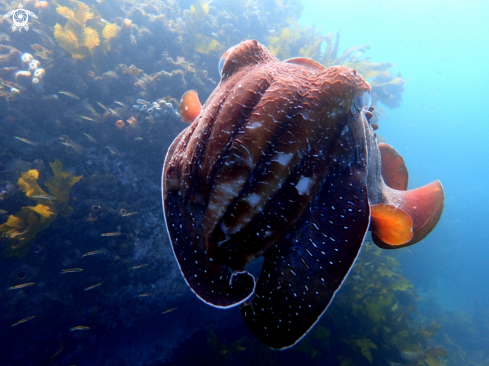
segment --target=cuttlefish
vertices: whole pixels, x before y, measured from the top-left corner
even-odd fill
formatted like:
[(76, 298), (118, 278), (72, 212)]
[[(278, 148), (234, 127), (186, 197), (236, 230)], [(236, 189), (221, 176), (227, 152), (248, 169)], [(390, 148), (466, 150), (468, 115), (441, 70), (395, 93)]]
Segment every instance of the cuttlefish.
[[(443, 211), (444, 191), (438, 180), (415, 190), (407, 190), (408, 173), (402, 158), (391, 146), (377, 141), (370, 102), (370, 86), (356, 71), (344, 66), (324, 67), (311, 59), (295, 58), (282, 62), (254, 39), (231, 48), (221, 59), (221, 80), (204, 105), (200, 104), (196, 91), (186, 92), (180, 106), (183, 118), (191, 123), (174, 141), (168, 151), (162, 172), (162, 193), (165, 218), (175, 257), (190, 289), (204, 302), (217, 308), (228, 308), (239, 305), (247, 326), (256, 337), (275, 350), (291, 347), (304, 337), (326, 310), (352, 267), (369, 229), (376, 244), (385, 249), (401, 248), (419, 242), (435, 227)], [(245, 268), (261, 255), (264, 259), (260, 275), (256, 280)]]

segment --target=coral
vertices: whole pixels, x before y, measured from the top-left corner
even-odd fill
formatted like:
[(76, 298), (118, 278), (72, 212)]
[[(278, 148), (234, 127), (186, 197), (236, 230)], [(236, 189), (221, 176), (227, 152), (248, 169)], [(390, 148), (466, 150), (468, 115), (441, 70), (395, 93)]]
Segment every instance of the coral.
[(27, 254), (30, 248), (29, 243), (41, 231), (51, 225), (58, 215), (66, 217), (71, 213), (72, 209), (68, 205), (70, 191), (72, 186), (80, 180), (82, 176), (76, 177), (66, 171), (62, 171), (63, 164), (57, 159), (54, 163), (50, 163), (54, 176), (48, 180), (45, 184), (49, 191), (49, 195), (41, 188), (37, 182), (39, 178), (39, 173), (36, 169), (32, 169), (21, 174), (17, 184), (27, 197), (36, 200), (37, 205), (23, 207), (17, 214), (9, 216), (8, 220), (4, 224), (0, 225), (0, 231), (3, 235), (9, 241), (9, 245), (4, 252), (5, 256), (23, 256)]
[[(91, 12), (89, 7), (81, 1), (70, 0), (74, 10), (67, 7), (59, 6), (56, 9), (59, 14), (67, 19), (66, 25), (56, 24), (54, 28), (54, 35), (59, 45), (71, 54), (74, 59), (82, 59), (94, 53), (100, 47), (104, 53), (110, 50), (109, 41), (115, 37), (117, 33), (117, 25), (104, 22), (96, 12)], [(101, 46), (101, 38), (104, 39)]]

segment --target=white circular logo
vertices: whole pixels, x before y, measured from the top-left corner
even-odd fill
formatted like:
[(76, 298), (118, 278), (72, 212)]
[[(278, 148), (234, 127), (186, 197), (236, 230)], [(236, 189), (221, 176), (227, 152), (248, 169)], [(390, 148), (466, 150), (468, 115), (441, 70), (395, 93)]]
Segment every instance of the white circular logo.
[(28, 20), (29, 16), (31, 16), (37, 19), (39, 17), (32, 12), (28, 10), (24, 9), (21, 3), (19, 3), (18, 8), (11, 11), (2, 17), (5, 19), (11, 16), (12, 16), (13, 23), (12, 27), (12, 31), (16, 31), (14, 30), (18, 29), (21, 31), (23, 27), (27, 32), (29, 29)]

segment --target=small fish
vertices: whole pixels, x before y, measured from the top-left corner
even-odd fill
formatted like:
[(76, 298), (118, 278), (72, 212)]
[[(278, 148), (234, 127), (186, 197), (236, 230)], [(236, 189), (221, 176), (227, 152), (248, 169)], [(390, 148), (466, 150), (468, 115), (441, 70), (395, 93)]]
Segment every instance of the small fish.
[(141, 141), (144, 139), (141, 137), (137, 137), (133, 140), (137, 141)]
[(147, 297), (152, 296), (152, 293), (144, 293), (137, 296), (141, 297)]
[(119, 101), (114, 101), (115, 104), (117, 104), (122, 107), (127, 107), (125, 104)]
[(76, 149), (80, 148), (79, 147), (79, 146), (73, 143), (65, 141), (62, 141), (61, 144), (62, 144), (69, 147)]
[(98, 123), (100, 122), (96, 119), (88, 116), (82, 115), (80, 115), (80, 117), (86, 120)]
[(118, 236), (122, 234), (121, 232), (108, 232), (110, 233), (105, 233), (101, 234), (101, 236), (108, 237)]
[(31, 282), (29, 283), (20, 284), (18, 285), (9, 287), (8, 289), (11, 290), (15, 289), (19, 289), (31, 286), (35, 284), (35, 282)]
[(119, 152), (115, 150), (109, 146), (106, 146), (112, 154), (118, 155), (120, 156), (123, 155)]
[(136, 103), (139, 104), (145, 105), (149, 105), (150, 103), (142, 99), (137, 99)]
[(82, 255), (82, 258), (88, 256), (90, 256), (100, 254), (105, 252), (105, 250), (98, 250), (94, 251), (91, 251), (86, 253)]
[(109, 108), (108, 111), (112, 114), (118, 117), (122, 117), (117, 112)]
[(142, 268), (148, 266), (148, 264), (139, 264), (141, 265), (137, 265), (130, 268), (132, 270)]
[(56, 197), (47, 195), (34, 195), (29, 198), (38, 199), (55, 200), (56, 200)]
[(88, 134), (87, 133), (83, 133), (87, 138), (93, 142), (97, 142), (97, 140)]
[(72, 268), (70, 269), (64, 269), (60, 272), (63, 274), (64, 273), (72, 273), (81, 272), (84, 270), (81, 268)]
[(15, 323), (10, 326), (13, 327), (14, 327), (18, 325), (26, 322), (31, 320), (37, 316), (32, 316), (22, 319)]
[(91, 328), (87, 326), (76, 326), (71, 328), (70, 327), (70, 331), (81, 330), (88, 330)]
[(15, 138), (16, 139), (33, 146), (37, 146), (40, 145), (36, 142), (31, 141), (25, 138), (20, 137), (16, 136), (14, 136)]
[(161, 313), (162, 314), (166, 314), (171, 312), (177, 309), (177, 307), (173, 307), (175, 308), (171, 308), (166, 310)]
[[(16, 236), (21, 236), (29, 231), (30, 227), (29, 225), (24, 231), (20, 232), (21, 231), (15, 231), (13, 232), (8, 236), (12, 239), (18, 237)], [(24, 240), (24, 238), (22, 238), (19, 240)]]
[(131, 216), (134, 215), (138, 214), (137, 210), (136, 212), (132, 212), (121, 215), (123, 217)]
[(413, 255), (416, 256), (416, 253), (411, 250), (407, 248), (405, 249)]
[(72, 98), (76, 100), (80, 100), (80, 98), (74, 94), (66, 91), (59, 91), (58, 94), (63, 94)]
[(0, 214), (7, 214), (9, 213), (5, 210), (0, 210)]
[(87, 291), (95, 288), (101, 286), (102, 283), (99, 283), (92, 285), (84, 289), (84, 291)]
[(105, 110), (107, 111), (108, 109), (106, 106), (99, 102), (96, 103)]

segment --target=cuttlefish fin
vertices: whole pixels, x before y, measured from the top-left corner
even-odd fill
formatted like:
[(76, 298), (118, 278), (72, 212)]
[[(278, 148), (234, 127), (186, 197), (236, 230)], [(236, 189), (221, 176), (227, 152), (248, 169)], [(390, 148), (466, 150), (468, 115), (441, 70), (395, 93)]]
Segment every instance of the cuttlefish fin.
[(392, 246), (396, 246), (408, 243), (413, 238), (413, 222), (410, 216), (405, 212), (391, 205), (380, 203), (371, 206), (371, 227), (372, 235), (376, 237), (382, 241), (382, 243)]
[(202, 105), (199, 100), (197, 92), (194, 90), (190, 90), (183, 94), (180, 103), (180, 113), (183, 119), (186, 123), (190, 123), (194, 121), (200, 113), (202, 109)]
[(400, 248), (417, 243), (429, 234), (437, 224), (441, 216), (444, 205), (444, 191), (440, 181), (436, 181), (421, 187), (407, 191), (398, 191), (387, 188), (383, 194), (386, 194), (388, 203), (396, 202), (396, 208), (405, 213), (412, 219), (412, 230), (413, 234), (411, 239), (405, 243), (396, 244), (392, 244), (384, 240), (384, 238), (376, 234), (375, 223), (372, 229), (372, 236), (375, 243), (380, 247), (386, 249), (391, 249)]
[(303, 57), (294, 57), (296, 58), (291, 58), (284, 61), (284, 62), (289, 63), (290, 63), (302, 66), (314, 68), (320, 70), (325, 70), (326, 68), (318, 62), (312, 59)]
[(381, 155), (381, 173), (383, 178), (386, 185), (394, 189), (403, 191), (407, 190), (408, 180), (408, 171), (405, 164), (404, 160), (400, 154), (391, 146), (385, 143), (378, 143)]

